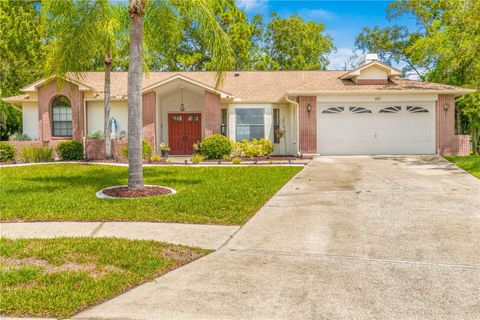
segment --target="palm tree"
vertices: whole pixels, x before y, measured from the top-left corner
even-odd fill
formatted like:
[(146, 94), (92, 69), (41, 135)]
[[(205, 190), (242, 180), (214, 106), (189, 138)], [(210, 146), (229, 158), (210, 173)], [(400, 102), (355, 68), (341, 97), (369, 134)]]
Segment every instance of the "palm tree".
[(46, 71), (49, 75), (55, 75), (60, 79), (64, 78), (68, 72), (81, 79), (83, 71), (99, 68), (103, 68), (105, 73), (104, 86), (105, 109), (104, 114), (104, 125), (105, 157), (110, 159), (112, 155), (111, 140), (111, 135), (109, 123), (110, 115), (110, 75), (112, 68), (113, 58), (117, 50), (117, 40), (121, 31), (123, 10), (120, 4), (113, 5), (109, 0), (43, 0), (42, 5), (42, 15), (44, 24), (49, 41), (47, 48), (48, 52), (47, 56)]
[[(225, 71), (233, 67), (235, 61), (233, 51), (230, 45), (228, 37), (217, 21), (213, 10), (214, 0), (131, 0), (129, 5), (130, 23), (130, 32), (128, 84), (128, 152), (129, 168), (128, 185), (129, 189), (140, 189), (144, 187), (142, 160), (142, 94), (141, 90), (143, 73), (142, 68), (143, 61), (142, 57), (143, 51), (143, 20), (145, 14), (147, 32), (154, 33), (158, 31), (163, 31), (167, 28), (176, 28), (171, 22), (176, 19), (155, 19), (166, 15), (187, 20), (199, 30), (202, 41), (212, 57), (211, 67), (217, 71), (217, 77), (216, 86), (220, 86)], [(163, 48), (149, 48), (161, 52)]]

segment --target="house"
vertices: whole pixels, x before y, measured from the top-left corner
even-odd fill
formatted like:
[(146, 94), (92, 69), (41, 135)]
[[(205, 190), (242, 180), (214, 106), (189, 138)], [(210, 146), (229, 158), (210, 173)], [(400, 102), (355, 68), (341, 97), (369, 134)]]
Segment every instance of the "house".
[[(178, 155), (191, 154), (193, 143), (211, 134), (222, 134), (233, 140), (268, 138), (275, 144), (275, 154), (332, 155), (418, 154), (464, 155), (469, 153), (469, 136), (454, 134), (454, 97), (473, 92), (469, 89), (440, 84), (403, 79), (399, 77), (401, 71), (373, 59), (364, 61), (352, 71), (277, 71), (269, 72), (243, 71), (226, 73), (222, 86), (215, 88), (215, 72), (149, 72), (143, 78), (143, 134), (155, 147), (164, 142), (171, 147), (171, 154)], [(44, 144), (54, 144), (67, 138), (87, 142), (87, 135), (104, 128), (104, 72), (87, 72), (78, 77), (70, 76), (60, 83), (54, 79), (42, 79), (22, 89), (24, 94), (2, 99), (16, 106), (22, 111), (24, 133)], [(127, 131), (127, 72), (112, 72), (111, 77), (111, 115), (117, 125), (114, 133), (117, 137), (122, 130)]]

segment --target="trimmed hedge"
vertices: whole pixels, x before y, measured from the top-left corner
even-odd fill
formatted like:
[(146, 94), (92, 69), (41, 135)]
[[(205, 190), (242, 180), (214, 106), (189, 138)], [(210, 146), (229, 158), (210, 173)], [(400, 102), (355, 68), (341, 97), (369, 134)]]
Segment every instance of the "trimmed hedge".
[(222, 159), (226, 156), (230, 155), (232, 151), (232, 147), (231, 143), (228, 138), (222, 135), (218, 134), (214, 134), (205, 138), (201, 143), (200, 147), (201, 151), (207, 158), (212, 159)]
[(0, 142), (0, 162), (4, 162), (13, 161), (15, 157), (15, 147), (11, 144), (7, 142)]
[(56, 148), (57, 152), (59, 155), (61, 160), (64, 161), (79, 160), (83, 159), (84, 148), (82, 144), (78, 141), (74, 140), (69, 140), (71, 141), (63, 141), (58, 144)]

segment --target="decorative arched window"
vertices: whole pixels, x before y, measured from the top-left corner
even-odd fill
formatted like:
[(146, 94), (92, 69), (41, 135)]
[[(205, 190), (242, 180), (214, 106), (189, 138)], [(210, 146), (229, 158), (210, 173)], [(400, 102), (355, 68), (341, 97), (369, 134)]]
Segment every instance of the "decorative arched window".
[(407, 111), (410, 113), (426, 113), (430, 112), (426, 108), (418, 106), (407, 106)]
[(402, 107), (400, 106), (389, 106), (391, 107), (386, 107), (380, 110), (379, 113), (400, 113)]
[(65, 137), (72, 136), (72, 109), (71, 104), (68, 98), (64, 96), (58, 96), (53, 100), (52, 105), (52, 114), (53, 118), (52, 125), (53, 136)]
[(329, 114), (336, 114), (344, 112), (344, 107), (330, 107), (322, 111), (322, 113)]
[(349, 107), (349, 111), (353, 113), (373, 113), (368, 108), (362, 107)]

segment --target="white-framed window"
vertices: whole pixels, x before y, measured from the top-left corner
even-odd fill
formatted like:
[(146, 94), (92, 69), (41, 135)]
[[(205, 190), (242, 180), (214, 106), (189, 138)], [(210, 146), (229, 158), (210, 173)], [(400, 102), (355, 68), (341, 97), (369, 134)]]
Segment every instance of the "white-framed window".
[(58, 96), (53, 100), (52, 105), (52, 114), (53, 118), (52, 125), (53, 136), (66, 137), (72, 136), (72, 108), (70, 102), (68, 98), (64, 96)]
[(265, 109), (263, 108), (235, 108), (236, 120), (236, 141), (249, 140), (256, 139), (260, 139), (265, 137), (265, 119), (264, 121)]

